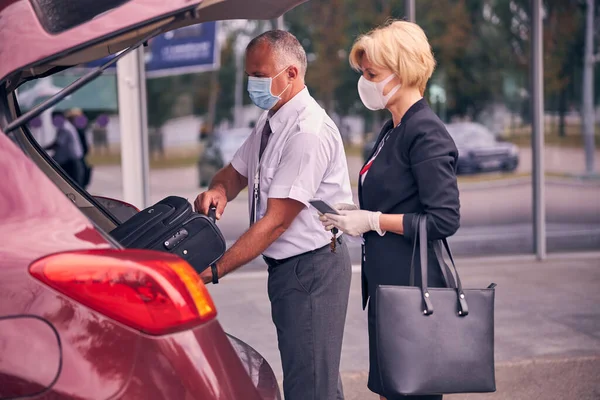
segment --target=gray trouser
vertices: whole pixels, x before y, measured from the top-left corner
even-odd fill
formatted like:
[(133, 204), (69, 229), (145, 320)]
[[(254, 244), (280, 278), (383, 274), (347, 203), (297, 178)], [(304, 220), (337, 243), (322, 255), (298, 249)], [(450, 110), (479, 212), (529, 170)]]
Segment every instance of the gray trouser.
[(351, 279), (351, 262), (346, 244), (338, 244), (335, 254), (331, 252), (328, 246), (290, 260), (276, 266), (269, 266), (268, 292), (272, 308), (272, 318), (276, 328), (284, 376), (283, 387), (285, 400), (340, 400), (344, 398), (339, 370), (342, 343)]

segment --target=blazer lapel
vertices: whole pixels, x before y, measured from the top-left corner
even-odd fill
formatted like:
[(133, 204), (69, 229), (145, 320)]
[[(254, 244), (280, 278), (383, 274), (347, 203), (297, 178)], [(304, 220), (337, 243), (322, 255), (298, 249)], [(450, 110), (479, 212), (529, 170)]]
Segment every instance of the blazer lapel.
[[(393, 125), (393, 121), (389, 119), (389, 121), (385, 123), (382, 129), (379, 134), (377, 139), (367, 158), (364, 161), (363, 165), (360, 170), (362, 170), (373, 156), (375, 153), (381, 141), (385, 136), (389, 129), (391, 129)], [(358, 181), (358, 189), (359, 203), (363, 204), (362, 203), (362, 180), (359, 174)]]

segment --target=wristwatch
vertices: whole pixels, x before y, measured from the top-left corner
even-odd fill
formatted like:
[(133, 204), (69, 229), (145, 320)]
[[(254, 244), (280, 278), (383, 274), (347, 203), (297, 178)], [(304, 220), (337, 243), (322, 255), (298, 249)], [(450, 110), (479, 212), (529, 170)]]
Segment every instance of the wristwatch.
[(213, 284), (217, 284), (219, 281), (218, 276), (218, 272), (217, 265), (218, 264), (214, 263), (211, 265), (212, 277), (212, 282)]

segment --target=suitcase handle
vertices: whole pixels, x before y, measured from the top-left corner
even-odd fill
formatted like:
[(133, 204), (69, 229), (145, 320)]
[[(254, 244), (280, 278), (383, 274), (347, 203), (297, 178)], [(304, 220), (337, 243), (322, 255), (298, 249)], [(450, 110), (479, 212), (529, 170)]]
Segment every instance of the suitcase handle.
[(216, 207), (212, 206), (209, 208), (208, 215), (207, 213), (208, 218), (212, 220), (214, 222), (216, 222)]

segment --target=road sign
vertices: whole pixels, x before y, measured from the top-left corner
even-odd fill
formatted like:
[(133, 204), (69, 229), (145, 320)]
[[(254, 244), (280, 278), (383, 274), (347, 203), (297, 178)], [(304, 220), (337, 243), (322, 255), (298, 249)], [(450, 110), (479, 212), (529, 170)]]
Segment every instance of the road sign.
[[(214, 70), (220, 68), (220, 50), (217, 38), (218, 22), (213, 21), (180, 28), (157, 36), (150, 40), (144, 48), (144, 53), (146, 72), (146, 76), (150, 78), (189, 73), (194, 73)], [(97, 67), (110, 58), (104, 58), (85, 65), (88, 67)], [(114, 66), (106, 70), (115, 72), (116, 68)]]

